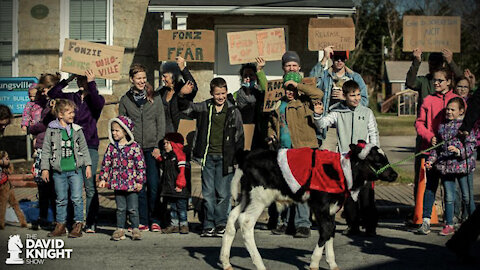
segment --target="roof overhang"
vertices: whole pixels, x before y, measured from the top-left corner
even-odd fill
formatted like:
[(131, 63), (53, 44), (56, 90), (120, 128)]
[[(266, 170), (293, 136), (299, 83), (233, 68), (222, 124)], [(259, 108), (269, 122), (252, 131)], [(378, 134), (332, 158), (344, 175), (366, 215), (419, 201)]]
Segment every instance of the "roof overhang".
[(148, 5), (148, 12), (154, 13), (167, 12), (181, 13), (200, 14), (219, 14), (226, 15), (224, 14), (245, 15), (245, 14), (252, 15), (326, 15), (349, 16), (356, 13), (355, 7), (349, 8), (329, 8), (307, 7), (260, 7), (248, 6), (250, 7), (242, 6), (168, 6)]

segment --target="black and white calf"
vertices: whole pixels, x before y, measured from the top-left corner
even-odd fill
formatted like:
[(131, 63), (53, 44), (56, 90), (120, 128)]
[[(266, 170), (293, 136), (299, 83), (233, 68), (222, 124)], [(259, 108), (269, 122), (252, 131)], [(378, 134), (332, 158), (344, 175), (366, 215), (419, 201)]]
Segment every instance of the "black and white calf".
[[(390, 167), (377, 176), (377, 171), (390, 163), (381, 149), (360, 140), (357, 145), (350, 145), (351, 151), (346, 155), (325, 151), (306, 148), (275, 151), (264, 150), (250, 153), (240, 163), (240, 168), (236, 171), (232, 184), (232, 196), (235, 200), (240, 192), (239, 204), (230, 213), (222, 243), (220, 259), (224, 269), (233, 269), (230, 263), (230, 251), (238, 226), (243, 236), (245, 245), (257, 269), (266, 269), (255, 243), (254, 236), (254, 227), (257, 220), (266, 207), (275, 201), (278, 208), (282, 208), (290, 203), (308, 201), (311, 210), (319, 224), (319, 239), (311, 258), (310, 269), (318, 269), (324, 247), (326, 247), (326, 259), (330, 269), (338, 269), (335, 259), (333, 247), (333, 240), (335, 229), (335, 214), (342, 206), (347, 194), (351, 194), (355, 199), (355, 191), (364, 184), (366, 180), (378, 179), (391, 182), (396, 180), (398, 174)], [(241, 185), (241, 191), (238, 193), (238, 181)]]

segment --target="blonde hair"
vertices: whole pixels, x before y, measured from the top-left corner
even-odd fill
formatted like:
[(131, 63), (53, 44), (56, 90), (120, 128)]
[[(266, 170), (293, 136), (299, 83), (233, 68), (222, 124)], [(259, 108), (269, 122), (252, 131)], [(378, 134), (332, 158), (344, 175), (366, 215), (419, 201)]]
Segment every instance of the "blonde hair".
[(75, 109), (76, 107), (75, 103), (73, 101), (66, 99), (55, 99), (55, 101), (53, 104), (52, 113), (57, 117), (60, 115), (58, 114), (65, 112), (69, 107)]
[(41, 84), (45, 86), (47, 88), (53, 87), (55, 85), (61, 80), (61, 74), (57, 72), (55, 74), (47, 73), (45, 73), (41, 74), (39, 81), (39, 84)]

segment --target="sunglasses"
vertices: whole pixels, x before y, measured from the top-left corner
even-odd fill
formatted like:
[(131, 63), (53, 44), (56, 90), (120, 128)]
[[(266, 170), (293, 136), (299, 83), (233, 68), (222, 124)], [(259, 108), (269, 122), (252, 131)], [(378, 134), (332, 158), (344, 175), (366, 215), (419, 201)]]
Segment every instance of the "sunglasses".
[(436, 83), (437, 82), (441, 84), (443, 82), (447, 80), (441, 79), (433, 79), (433, 83)]
[(334, 56), (333, 59), (335, 61), (340, 61), (345, 62), (346, 58), (342, 56)]

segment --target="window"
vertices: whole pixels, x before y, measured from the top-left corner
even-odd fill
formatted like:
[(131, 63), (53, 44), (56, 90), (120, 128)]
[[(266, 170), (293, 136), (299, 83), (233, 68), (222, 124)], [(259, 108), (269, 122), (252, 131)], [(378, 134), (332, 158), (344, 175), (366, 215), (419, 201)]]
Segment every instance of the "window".
[[(109, 21), (113, 17), (109, 16), (111, 0), (70, 0), (69, 13), (69, 38), (101, 43), (111, 45), (109, 34), (110, 31), (109, 26)], [(111, 82), (104, 79), (96, 78), (97, 86), (101, 92), (102, 87), (105, 90), (111, 87)]]
[(0, 6), (2, 7), (0, 10), (0, 77), (12, 77), (13, 63), (12, 55), (13, 47), (13, 0), (0, 0)]

